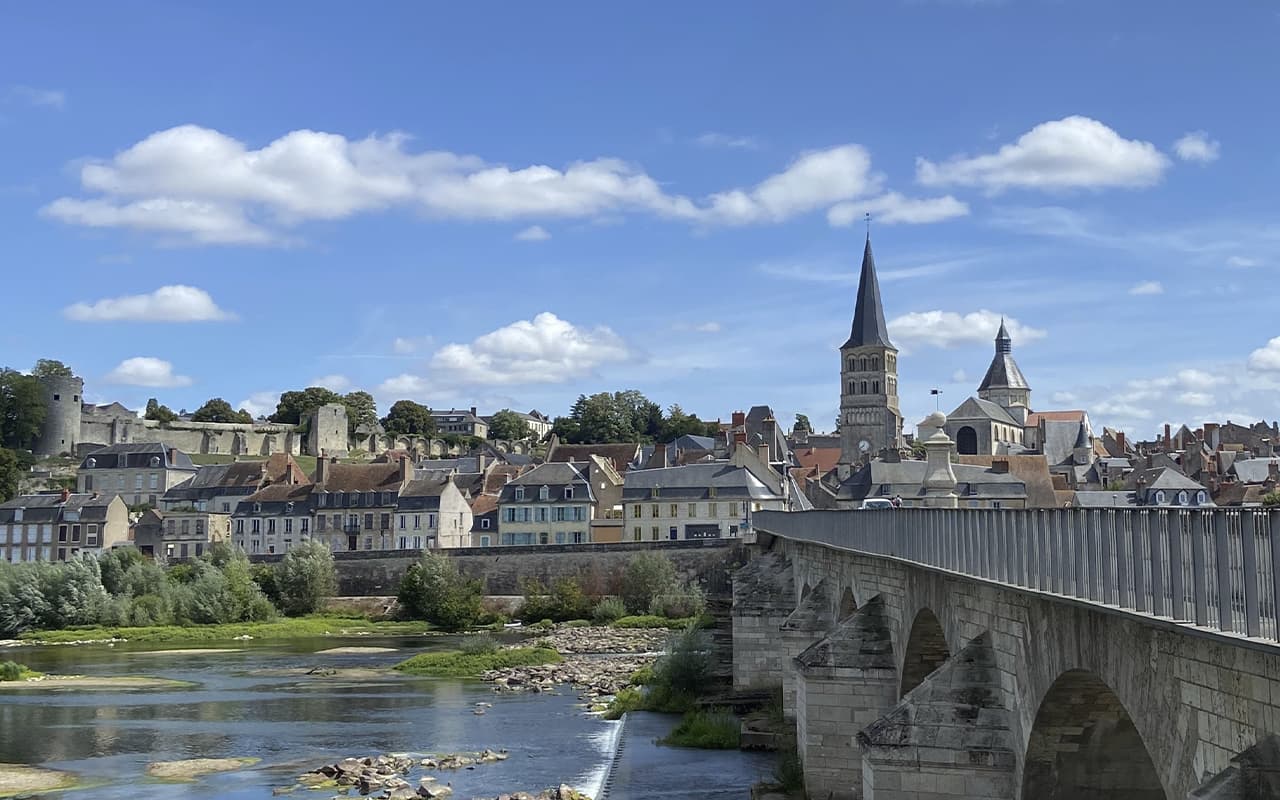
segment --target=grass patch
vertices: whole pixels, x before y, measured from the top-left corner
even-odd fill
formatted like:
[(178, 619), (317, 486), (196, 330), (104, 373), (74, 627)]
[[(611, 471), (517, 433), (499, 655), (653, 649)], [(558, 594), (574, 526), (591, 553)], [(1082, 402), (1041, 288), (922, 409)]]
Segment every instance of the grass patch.
[(641, 689), (634, 687), (627, 687), (617, 693), (604, 712), (603, 717), (609, 720), (617, 720), (630, 711), (641, 710), (644, 704), (644, 695)]
[(630, 686), (642, 686), (654, 683), (655, 679), (655, 673), (652, 665), (645, 665), (631, 674), (629, 680)]
[(373, 622), (365, 618), (330, 615), (315, 615), (304, 617), (279, 619), (274, 621), (182, 626), (112, 627), (76, 627), (52, 631), (32, 631), (21, 634), (22, 641), (54, 644), (88, 640), (121, 639), (140, 642), (163, 643), (226, 641), (241, 636), (250, 636), (254, 639), (272, 640), (360, 634), (410, 635), (432, 630), (430, 624), (420, 621)]
[(696, 617), (676, 619), (653, 615), (633, 615), (619, 618), (610, 624), (614, 627), (626, 629), (681, 629), (686, 628), (693, 624), (702, 625), (702, 619)]
[(0, 664), (0, 681), (25, 681), (32, 678), (40, 677), (44, 674), (30, 669), (26, 665), (11, 661), (6, 661)]
[(487, 653), (468, 653), (460, 651), (446, 651), (419, 654), (396, 665), (392, 668), (411, 675), (431, 677), (476, 677), (488, 670), (516, 667), (536, 666), (559, 663), (563, 660), (559, 653), (549, 648), (534, 647), (506, 649)]
[(740, 732), (740, 722), (737, 717), (728, 711), (718, 709), (708, 711), (700, 710), (687, 712), (677, 727), (659, 743), (673, 746), (706, 749), (735, 749), (739, 748)]

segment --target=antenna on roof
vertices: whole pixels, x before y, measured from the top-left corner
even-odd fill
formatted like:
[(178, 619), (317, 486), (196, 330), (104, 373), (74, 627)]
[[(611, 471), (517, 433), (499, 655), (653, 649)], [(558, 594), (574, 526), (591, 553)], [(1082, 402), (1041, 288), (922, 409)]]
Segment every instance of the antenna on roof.
[(866, 225), (866, 236), (869, 241), (871, 220), (872, 218), (870, 212), (865, 212), (864, 216)]

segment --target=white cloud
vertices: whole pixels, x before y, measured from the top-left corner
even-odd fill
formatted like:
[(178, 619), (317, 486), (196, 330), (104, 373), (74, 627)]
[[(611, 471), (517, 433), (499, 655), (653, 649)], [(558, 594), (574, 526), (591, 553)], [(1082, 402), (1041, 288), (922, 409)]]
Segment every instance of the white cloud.
[(1258, 259), (1234, 255), (1227, 258), (1226, 263), (1230, 266), (1240, 268), (1248, 268), (1260, 266), (1262, 262)]
[(419, 337), (399, 337), (395, 338), (392, 344), (392, 348), (395, 353), (402, 355), (411, 355), (431, 346), (434, 344), (434, 337), (428, 336), (423, 336)]
[(1176, 375), (1176, 380), (1179, 385), (1191, 390), (1206, 390), (1221, 385), (1221, 380), (1210, 373), (1197, 369), (1182, 369)]
[(10, 97), (32, 105), (60, 110), (64, 109), (66, 101), (65, 91), (45, 89), (27, 86), (17, 85), (10, 87), (9, 92)]
[(708, 321), (700, 323), (690, 323), (682, 322), (673, 324), (672, 329), (678, 331), (688, 331), (702, 333), (719, 333), (722, 329), (722, 325), (716, 321)]
[(539, 225), (533, 225), (520, 231), (515, 235), (515, 239), (519, 241), (544, 241), (551, 238), (551, 234)]
[(758, 149), (760, 145), (757, 139), (747, 136), (734, 136), (717, 132), (708, 132), (702, 134), (695, 139), (695, 143), (703, 147), (714, 148), (749, 149)]
[[(888, 322), (889, 335), (900, 347), (925, 346), (948, 348), (960, 345), (979, 343), (989, 343), (993, 341), (1002, 319), (1000, 314), (985, 309), (965, 314), (939, 310), (907, 313)], [(1004, 317), (1004, 322), (1007, 330), (1016, 345), (1043, 338), (1047, 332), (1023, 324), (1011, 317)]]
[(885, 224), (928, 224), (967, 215), (969, 211), (968, 205), (950, 195), (941, 197), (918, 199), (908, 198), (896, 192), (889, 192), (881, 196), (861, 201), (840, 203), (828, 210), (828, 223), (836, 227), (846, 227), (864, 219), (864, 213), (871, 213), (873, 222)]
[(1145, 281), (1135, 285), (1128, 290), (1128, 294), (1135, 296), (1154, 295), (1159, 295), (1164, 293), (1164, 287), (1159, 281)]
[(467, 384), (512, 384), (557, 383), (589, 374), (600, 365), (627, 360), (629, 353), (623, 341), (609, 328), (602, 326), (591, 329), (577, 327), (549, 312), (542, 312), (531, 320), (521, 320), (481, 336), (468, 344), (447, 344), (432, 356), (431, 367), (447, 380)]
[(349, 391), (352, 387), (352, 383), (346, 376), (339, 374), (331, 374), (314, 379), (308, 386), (316, 386), (326, 388), (332, 391), (342, 393)]
[[(341, 135), (307, 130), (291, 131), (258, 150), (213, 129), (184, 125), (154, 133), (111, 158), (89, 162), (79, 169), (85, 197), (61, 197), (43, 209), (44, 214), (68, 223), (94, 227), (117, 227), (180, 235), (199, 244), (279, 244), (291, 241), (280, 230), (311, 220), (335, 220), (392, 208), (413, 208), (438, 219), (507, 220), (533, 217), (598, 219), (626, 212), (640, 212), (701, 225), (737, 225), (775, 223), (881, 191), (882, 177), (871, 172), (869, 155), (861, 145), (847, 144), (801, 154), (788, 167), (753, 186), (713, 193), (699, 200), (666, 193), (659, 182), (634, 165), (613, 157), (574, 162), (561, 169), (539, 164), (514, 168), (447, 151), (408, 151), (409, 137), (398, 133), (351, 140)], [(956, 215), (963, 204), (951, 199), (912, 200), (890, 193), (870, 201), (888, 221), (920, 222)]]
[(1183, 161), (1192, 161), (1202, 163), (1207, 163), (1217, 160), (1220, 154), (1220, 142), (1210, 139), (1206, 131), (1194, 131), (1186, 134), (1178, 139), (1173, 145), (1175, 154)]
[(105, 380), (109, 383), (144, 387), (171, 388), (189, 386), (193, 382), (190, 377), (174, 374), (172, 363), (158, 358), (150, 357), (133, 357), (123, 361), (105, 376)]
[(973, 157), (957, 156), (938, 164), (922, 157), (917, 159), (917, 182), (927, 186), (956, 185), (982, 187), (993, 193), (1012, 188), (1053, 190), (1116, 187), (1145, 187), (1157, 183), (1170, 164), (1169, 159), (1149, 142), (1126, 139), (1100, 121), (1081, 116), (1070, 116), (1063, 119), (1041, 123), (1020, 137), (1016, 142), (1002, 146), (997, 152)]
[(952, 374), (951, 379), (953, 383), (964, 383), (968, 380), (968, 376), (964, 369), (958, 369)]
[(1184, 405), (1196, 407), (1207, 407), (1213, 405), (1215, 401), (1213, 396), (1207, 393), (1201, 392), (1188, 391), (1180, 393), (1177, 397), (1177, 402)]
[(253, 393), (236, 404), (236, 408), (246, 410), (256, 418), (270, 415), (276, 411), (281, 393), (277, 391), (262, 391)]
[(1070, 404), (1077, 403), (1079, 398), (1076, 394), (1068, 391), (1057, 391), (1052, 393), (1051, 399), (1054, 403), (1065, 404)]
[(1266, 345), (1253, 351), (1248, 358), (1248, 365), (1250, 369), (1260, 372), (1275, 372), (1280, 371), (1280, 337), (1276, 337), (1269, 340)]
[(150, 294), (132, 295), (103, 299), (92, 303), (80, 302), (63, 309), (64, 316), (72, 320), (84, 322), (135, 321), (140, 322), (185, 322), (218, 321), (234, 319), (234, 315), (218, 307), (212, 297), (204, 290), (194, 287), (182, 285), (162, 286)]

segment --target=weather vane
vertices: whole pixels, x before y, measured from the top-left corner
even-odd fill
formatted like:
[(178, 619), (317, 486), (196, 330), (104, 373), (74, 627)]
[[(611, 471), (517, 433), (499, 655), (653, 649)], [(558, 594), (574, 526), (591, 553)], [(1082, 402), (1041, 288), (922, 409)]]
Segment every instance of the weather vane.
[(872, 219), (870, 212), (865, 212), (866, 232), (868, 238), (869, 238), (870, 230), (871, 219)]

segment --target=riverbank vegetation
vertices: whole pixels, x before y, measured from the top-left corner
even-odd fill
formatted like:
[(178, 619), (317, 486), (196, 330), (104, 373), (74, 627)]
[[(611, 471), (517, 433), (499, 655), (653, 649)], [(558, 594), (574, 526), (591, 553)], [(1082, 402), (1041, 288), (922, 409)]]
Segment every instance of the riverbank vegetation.
[(17, 638), (32, 643), (63, 644), (75, 642), (114, 640), (155, 643), (176, 643), (230, 641), (243, 638), (267, 640), (276, 640), (328, 636), (383, 635), (387, 636), (420, 634), (432, 629), (429, 624), (419, 621), (384, 621), (374, 622), (364, 618), (333, 615), (312, 615), (305, 617), (280, 619), (258, 622), (187, 625), (137, 626), (84, 626), (48, 631), (39, 630), (23, 633)]
[(737, 749), (740, 744), (741, 722), (732, 712), (718, 709), (711, 710), (695, 710), (687, 712), (674, 730), (662, 739), (658, 743), (673, 746), (706, 749)]
[(670, 638), (666, 652), (649, 668), (638, 670), (631, 678), (632, 686), (617, 693), (604, 714), (607, 719), (618, 719), (628, 711), (643, 710), (670, 713), (685, 713), (692, 710), (697, 699), (711, 683), (710, 659), (706, 634), (695, 624), (691, 624)]
[(411, 675), (429, 677), (478, 677), (486, 671), (506, 668), (538, 666), (561, 663), (563, 659), (559, 653), (550, 648), (531, 647), (502, 649), (485, 652), (444, 651), (420, 654), (396, 665), (392, 669)]
[(30, 669), (25, 665), (12, 661), (5, 661), (0, 664), (0, 682), (7, 681), (24, 681), (35, 677), (39, 677), (43, 674)]

